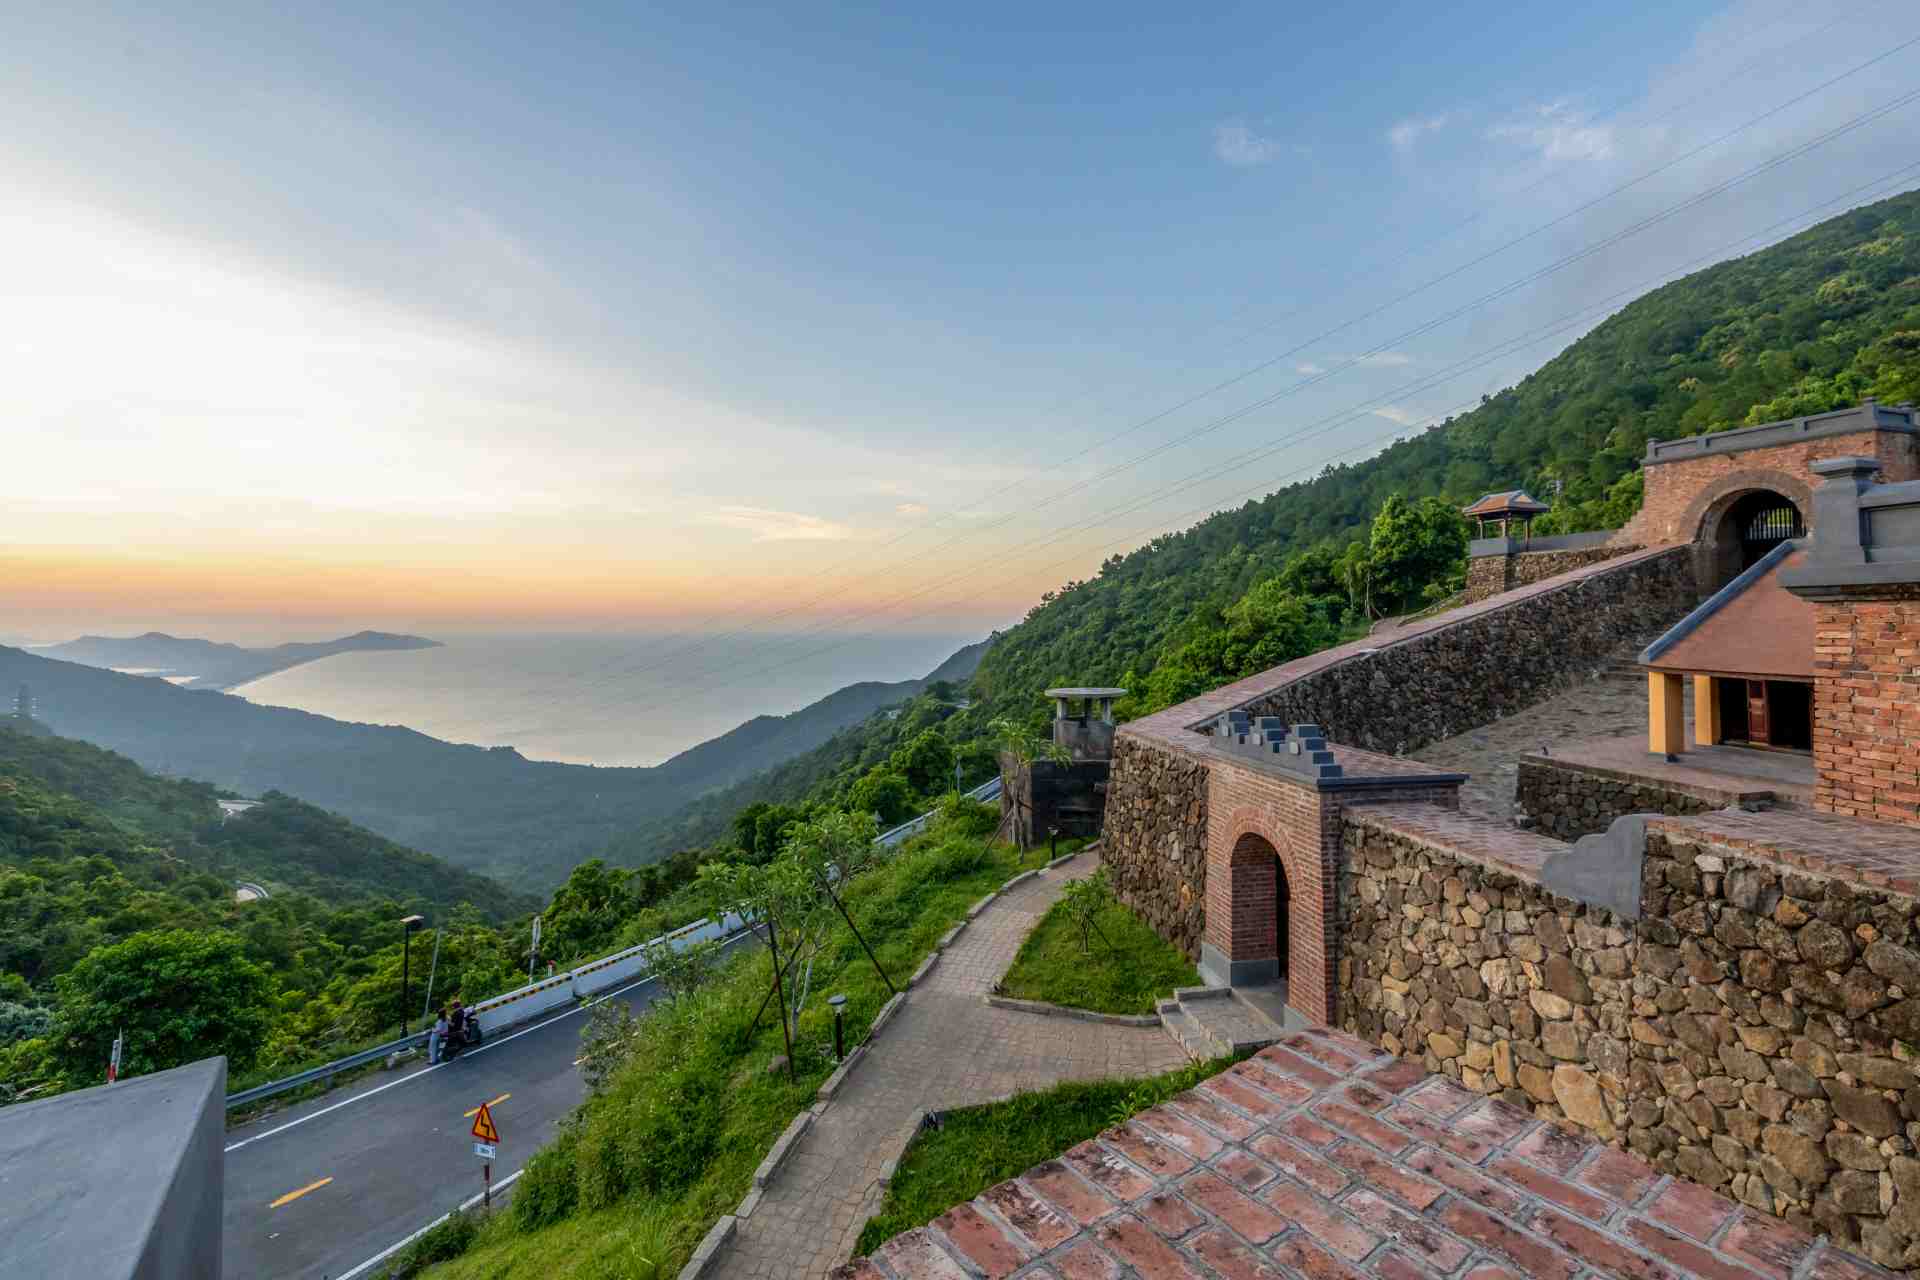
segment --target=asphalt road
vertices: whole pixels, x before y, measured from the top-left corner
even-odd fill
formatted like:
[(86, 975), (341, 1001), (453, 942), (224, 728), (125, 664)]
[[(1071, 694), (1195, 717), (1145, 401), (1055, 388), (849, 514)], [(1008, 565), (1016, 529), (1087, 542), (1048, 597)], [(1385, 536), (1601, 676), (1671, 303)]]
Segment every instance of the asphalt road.
[[(338, 1280), (482, 1190), (482, 1160), (473, 1155), (472, 1112), (487, 1102), (502, 1136), (492, 1168), (495, 1186), (519, 1171), (585, 1094), (577, 1064), (585, 1006), (516, 1032), (508, 1032), (446, 1064), (383, 1075), (228, 1131), (225, 1161), (224, 1276), (229, 1280)], [(610, 997), (626, 1001), (637, 1013), (651, 1003), (656, 984), (645, 980)]]

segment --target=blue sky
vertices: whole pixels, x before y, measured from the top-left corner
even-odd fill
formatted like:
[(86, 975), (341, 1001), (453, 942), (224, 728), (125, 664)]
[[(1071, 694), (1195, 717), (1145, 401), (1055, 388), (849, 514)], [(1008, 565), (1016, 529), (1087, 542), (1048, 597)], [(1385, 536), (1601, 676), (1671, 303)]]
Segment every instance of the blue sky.
[[(1423, 335), (1404, 335), (1894, 98), (1911, 78), (1912, 51), (1880, 62), (1755, 125), (1752, 119), (1920, 32), (1903, 2), (1254, 6), (491, 6), (43, 7), (11, 17), (0, 70), (0, 267), (16, 285), (0, 303), (0, 365), (24, 445), (0, 477), (0, 566), (19, 611), (0, 632), (39, 639), (120, 624), (194, 626), (240, 637), (352, 626), (644, 628), (661, 625), (980, 630), (1015, 619), (1042, 591), (1151, 536), (1515, 381), (1605, 314), (1610, 294), (1656, 281), (1914, 158), (1910, 106)], [(1156, 496), (1189, 473), (1326, 422), (1335, 430), (1177, 494)], [(1576, 327), (1427, 389), (1397, 389), (1569, 315)], [(1275, 403), (1095, 484), (1095, 475), (1271, 394)], [(1144, 419), (1268, 360), (1272, 365), (1163, 419)], [(1403, 302), (1398, 295), (1492, 254)]]

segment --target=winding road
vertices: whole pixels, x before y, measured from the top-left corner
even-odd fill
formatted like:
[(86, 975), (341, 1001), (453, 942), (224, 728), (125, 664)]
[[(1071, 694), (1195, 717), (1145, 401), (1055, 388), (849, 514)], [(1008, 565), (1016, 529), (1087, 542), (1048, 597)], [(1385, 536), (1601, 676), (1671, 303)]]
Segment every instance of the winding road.
[[(473, 1155), (472, 1117), (479, 1104), (488, 1102), (501, 1135), (493, 1171), (495, 1188), (508, 1184), (585, 1094), (577, 1063), (587, 1004), (507, 1033), (445, 1064), (380, 1077), (273, 1114), (228, 1131), (225, 1159), (224, 1276), (229, 1280), (360, 1280), (387, 1251), (482, 1190), (482, 1161)], [(594, 1001), (619, 998), (639, 1013), (652, 1003), (656, 984), (645, 979)], [(725, 944), (730, 949), (750, 941), (744, 934)]]

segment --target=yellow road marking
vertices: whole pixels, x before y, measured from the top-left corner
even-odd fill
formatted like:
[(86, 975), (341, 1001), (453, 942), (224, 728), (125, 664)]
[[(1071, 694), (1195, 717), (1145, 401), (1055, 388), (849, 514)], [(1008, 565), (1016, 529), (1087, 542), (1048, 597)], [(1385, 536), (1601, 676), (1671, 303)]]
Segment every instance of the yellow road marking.
[(276, 1209), (313, 1191), (330, 1184), (334, 1179), (330, 1176), (321, 1179), (299, 1189), (290, 1192), (271, 1202), (269, 1207)]
[[(498, 1096), (484, 1105), (490, 1108), (497, 1106), (512, 1096), (510, 1092)], [(463, 1118), (471, 1118), (478, 1114), (479, 1107), (464, 1112)]]

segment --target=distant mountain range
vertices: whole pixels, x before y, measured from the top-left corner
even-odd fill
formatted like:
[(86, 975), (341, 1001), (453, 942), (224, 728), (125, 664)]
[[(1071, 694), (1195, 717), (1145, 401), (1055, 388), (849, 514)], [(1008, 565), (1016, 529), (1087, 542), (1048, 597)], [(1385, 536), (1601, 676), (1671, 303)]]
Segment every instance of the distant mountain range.
[[(762, 716), (652, 768), (610, 768), (527, 760), (511, 748), (451, 744), (403, 727), (355, 724), (51, 656), (68, 647), (30, 651), (0, 646), (0, 689), (29, 685), (39, 719), (58, 733), (118, 751), (147, 769), (249, 795), (277, 791), (336, 812), (386, 837), (524, 890), (545, 891), (563, 880), (575, 864), (610, 849), (660, 848), (648, 835), (681, 829), (677, 812), (703, 795), (780, 764), (881, 711), (916, 696), (936, 680), (964, 682), (978, 665), (987, 641), (963, 648), (923, 680), (851, 685), (787, 716)], [(223, 652), (237, 647), (161, 638)], [(116, 659), (114, 666), (148, 667), (165, 663)]]
[(183, 688), (226, 690), (289, 668), (344, 652), (411, 650), (439, 647), (439, 642), (415, 636), (365, 631), (330, 641), (288, 643), (266, 648), (245, 648), (237, 645), (151, 632), (133, 637), (84, 636), (75, 640), (35, 650), (38, 654), (80, 664), (165, 678)]

